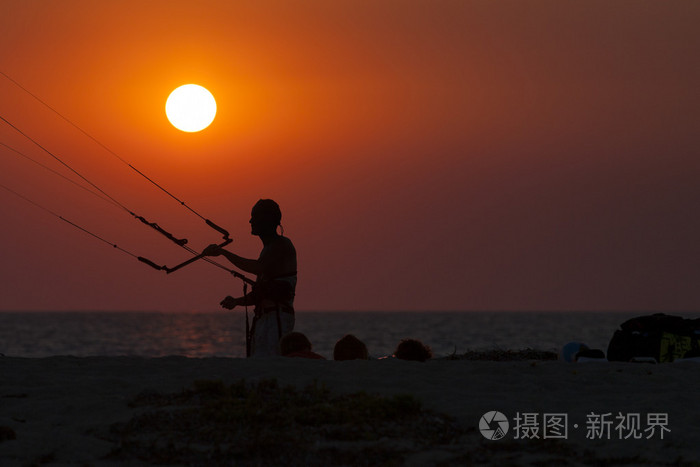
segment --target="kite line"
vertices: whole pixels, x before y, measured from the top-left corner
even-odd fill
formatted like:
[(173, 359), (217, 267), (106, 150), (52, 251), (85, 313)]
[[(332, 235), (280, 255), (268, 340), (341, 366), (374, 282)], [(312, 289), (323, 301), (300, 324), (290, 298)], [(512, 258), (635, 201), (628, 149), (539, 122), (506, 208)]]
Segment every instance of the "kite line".
[[(157, 264), (150, 260), (126, 250), (71, 221), (4, 185), (0, 185), (1, 187), (33, 205), (86, 233), (156, 269), (164, 271), (169, 274), (196, 261), (201, 259), (230, 273), (241, 280), (246, 284), (254, 284), (254, 282), (236, 271), (221, 264), (187, 246), (188, 240), (184, 238), (178, 238), (157, 224), (138, 214), (109, 194), (70, 165), (0, 114), (0, 119), (6, 124), (69, 170), (92, 188), (83, 185), (44, 165), (23, 153), (1, 142), (2, 146), (78, 186), (105, 201), (125, 211), (131, 216), (145, 225), (153, 229), (171, 241), (194, 255), (191, 259), (172, 267)], [(97, 139), (5, 73), (0, 70), (0, 74), (44, 106), (68, 123), (131, 169), (202, 220), (211, 228), (223, 235), (223, 241), (218, 247), (226, 246), (233, 241), (228, 231), (202, 215), (144, 173), (131, 164)]]

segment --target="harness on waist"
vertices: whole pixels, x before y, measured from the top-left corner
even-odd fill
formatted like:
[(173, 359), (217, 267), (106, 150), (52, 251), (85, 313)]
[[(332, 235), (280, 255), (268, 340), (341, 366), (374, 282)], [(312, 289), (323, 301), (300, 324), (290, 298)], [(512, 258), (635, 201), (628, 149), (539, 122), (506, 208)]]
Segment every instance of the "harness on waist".
[(296, 278), (296, 273), (261, 280), (254, 285), (253, 292), (255, 294), (257, 301), (261, 302), (267, 300), (277, 303), (283, 303), (287, 302), (291, 304), (295, 296)]

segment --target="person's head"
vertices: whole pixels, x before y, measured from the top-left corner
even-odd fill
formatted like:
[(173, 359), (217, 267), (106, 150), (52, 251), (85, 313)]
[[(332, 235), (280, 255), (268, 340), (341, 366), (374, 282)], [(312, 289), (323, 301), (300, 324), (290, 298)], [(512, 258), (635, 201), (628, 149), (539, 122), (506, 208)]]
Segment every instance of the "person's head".
[(367, 348), (365, 344), (352, 334), (347, 334), (335, 344), (333, 356), (334, 360), (338, 361), (360, 359), (369, 359)]
[(394, 353), (394, 356), (399, 359), (417, 361), (424, 361), (432, 358), (432, 350), (417, 339), (402, 339), (398, 345)]
[(281, 356), (286, 356), (298, 352), (311, 351), (312, 346), (308, 338), (303, 334), (299, 332), (292, 332), (285, 335), (281, 338), (279, 343)]
[(260, 199), (252, 208), (250, 222), (252, 235), (270, 235), (276, 233), (277, 228), (281, 223), (282, 214), (279, 205), (274, 201), (270, 199)]

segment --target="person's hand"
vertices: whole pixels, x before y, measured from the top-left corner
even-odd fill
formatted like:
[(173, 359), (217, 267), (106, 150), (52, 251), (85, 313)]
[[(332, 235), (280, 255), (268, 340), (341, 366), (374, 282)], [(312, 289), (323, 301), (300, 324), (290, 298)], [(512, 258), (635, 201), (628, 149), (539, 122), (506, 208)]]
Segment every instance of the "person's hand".
[(232, 309), (239, 304), (238, 299), (235, 298), (230, 296), (226, 296), (220, 303), (220, 305), (224, 308), (228, 309)]
[(211, 244), (205, 248), (202, 252), (202, 255), (209, 256), (218, 256), (222, 253), (222, 249), (219, 245), (215, 244)]

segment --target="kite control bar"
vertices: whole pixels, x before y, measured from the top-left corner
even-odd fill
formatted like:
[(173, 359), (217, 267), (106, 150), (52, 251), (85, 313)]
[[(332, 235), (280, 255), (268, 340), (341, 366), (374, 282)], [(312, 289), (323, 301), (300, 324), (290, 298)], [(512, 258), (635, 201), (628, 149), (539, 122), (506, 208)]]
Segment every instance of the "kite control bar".
[[(164, 265), (159, 265), (148, 259), (140, 256), (136, 259), (158, 270), (162, 270), (169, 274), (207, 256), (203, 253), (195, 256), (186, 261), (179, 264), (171, 268)], [(214, 223), (208, 219), (204, 219), (207, 225), (222, 234), (224, 241), (217, 246), (221, 248), (233, 242), (228, 231)], [(187, 241), (186, 239), (180, 240), (175, 238), (167, 232), (163, 231), (156, 223), (149, 223), (140, 217), (136, 218), (154, 228), (163, 234), (171, 240), (180, 246), (184, 246)]]
[(223, 228), (217, 225), (208, 219), (204, 219), (206, 224), (210, 227), (219, 232), (223, 234), (223, 238), (224, 240), (228, 240), (228, 244), (231, 241), (229, 236), (229, 232)]
[[(166, 270), (166, 273), (169, 274), (185, 266), (206, 256), (208, 256), (202, 253), (180, 264)], [(217, 246), (221, 248), (227, 245), (233, 241), (229, 238), (222, 243)]]
[[(228, 231), (221, 227), (217, 225), (208, 219), (204, 219), (206, 224), (215, 230), (223, 234), (224, 243), (223, 242), (217, 246), (221, 248), (229, 244), (233, 241), (230, 237)], [(190, 259), (171, 268), (166, 268), (166, 273), (169, 274), (200, 259), (201, 259), (208, 255), (202, 254), (197, 255)]]
[[(148, 259), (141, 256), (136, 257), (138, 260), (158, 270), (162, 270), (169, 274), (178, 270), (179, 269), (207, 256), (203, 253), (193, 257), (188, 260), (181, 263), (171, 268), (164, 265), (159, 265)], [(234, 240), (227, 238), (220, 244), (218, 244), (218, 247), (221, 248), (231, 243)]]

